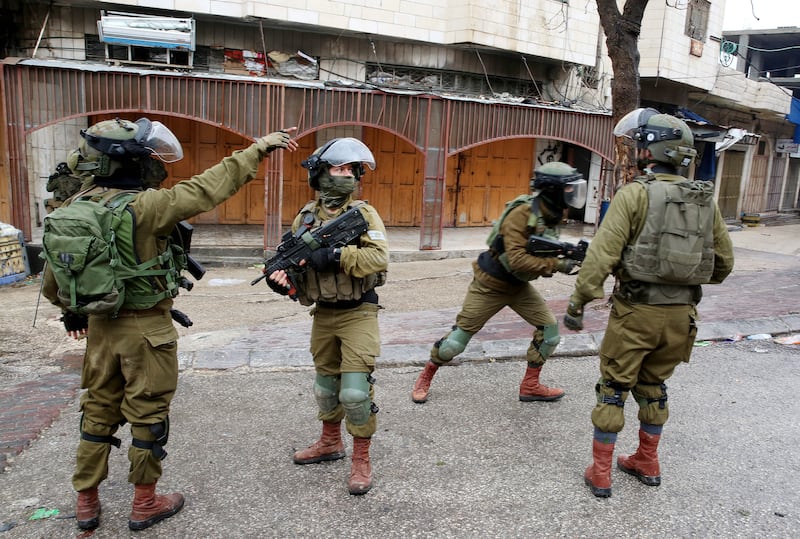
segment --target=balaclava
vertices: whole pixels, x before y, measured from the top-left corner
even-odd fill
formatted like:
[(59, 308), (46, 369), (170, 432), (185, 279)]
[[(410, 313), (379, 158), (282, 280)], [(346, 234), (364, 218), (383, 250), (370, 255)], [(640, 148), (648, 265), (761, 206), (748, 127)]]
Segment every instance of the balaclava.
[(352, 193), (355, 191), (356, 184), (356, 180), (355, 176), (331, 176), (327, 169), (319, 175), (319, 184), (320, 200), (323, 206), (330, 209), (334, 209), (343, 206)]

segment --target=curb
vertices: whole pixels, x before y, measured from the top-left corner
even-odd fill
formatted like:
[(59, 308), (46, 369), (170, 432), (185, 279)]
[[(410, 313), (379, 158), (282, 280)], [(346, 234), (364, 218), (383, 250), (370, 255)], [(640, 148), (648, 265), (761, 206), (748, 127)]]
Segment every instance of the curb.
[[(263, 346), (251, 336), (261, 329), (253, 330), (245, 328), (239, 330), (229, 330), (198, 335), (191, 343), (178, 342), (179, 371), (257, 369), (272, 370), (313, 368), (313, 362), (307, 344), (297, 347)], [(779, 335), (800, 332), (800, 314), (791, 314), (774, 318), (761, 318), (719, 321), (704, 323), (699, 327), (696, 342), (722, 342), (738, 340), (747, 336), (761, 334)], [(522, 360), (530, 338), (494, 340), (482, 340), (475, 338), (452, 364)], [(430, 355), (430, 343), (414, 344), (383, 344), (377, 362), (378, 367), (386, 368), (424, 365)], [(562, 334), (562, 341), (552, 357), (580, 357), (598, 355), (604, 332)], [(306, 328), (302, 331), (294, 334), (296, 340), (307, 343), (309, 338), (310, 324), (302, 323)], [(198, 348), (198, 341), (204, 341)]]

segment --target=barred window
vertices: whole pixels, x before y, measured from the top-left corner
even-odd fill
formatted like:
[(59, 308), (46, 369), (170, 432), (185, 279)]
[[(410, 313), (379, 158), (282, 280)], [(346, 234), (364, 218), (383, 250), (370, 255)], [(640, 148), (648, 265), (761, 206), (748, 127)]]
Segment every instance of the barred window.
[(689, 0), (687, 10), (685, 30), (685, 34), (691, 38), (705, 43), (706, 38), (710, 7), (711, 3), (707, 0)]

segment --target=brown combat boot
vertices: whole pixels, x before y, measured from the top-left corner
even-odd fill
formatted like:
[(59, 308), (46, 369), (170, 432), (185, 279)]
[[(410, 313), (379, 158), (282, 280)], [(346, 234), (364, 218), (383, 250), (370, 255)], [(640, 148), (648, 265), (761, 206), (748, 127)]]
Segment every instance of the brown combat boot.
[(76, 518), (78, 527), (83, 530), (91, 530), (99, 527), (99, 519), (101, 511), (101, 505), (99, 500), (97, 487), (94, 487), (78, 492), (78, 496), (76, 508)]
[(184, 504), (184, 496), (178, 492), (160, 496), (155, 493), (156, 483), (145, 485), (135, 485), (135, 492), (129, 522), (129, 529), (135, 531), (143, 530), (163, 520), (172, 516), (181, 510)]
[(302, 450), (295, 452), (293, 459), (295, 463), (301, 465), (337, 460), (345, 457), (344, 447), (342, 442), (341, 433), (340, 422), (323, 422), (323, 427), (322, 434), (319, 440), (310, 446)]
[(561, 398), (565, 393), (562, 389), (549, 387), (544, 385), (539, 382), (539, 378), (542, 367), (532, 367), (529, 365), (526, 370), (525, 375), (520, 385), (519, 392), (519, 400), (524, 402), (537, 401), (553, 401)]
[(612, 493), (611, 484), (611, 472), (613, 453), (615, 443), (603, 443), (597, 439), (593, 439), (593, 463), (587, 467), (584, 475), (585, 483), (590, 489), (593, 495), (597, 497), (610, 497)]
[(371, 438), (362, 438), (354, 437), (353, 442), (353, 449), (351, 470), (349, 482), (349, 493), (352, 495), (360, 495), (370, 491), (372, 484), (372, 472), (369, 454), (369, 449), (371, 442)]
[(660, 439), (660, 434), (650, 434), (640, 428), (639, 433), (639, 446), (636, 452), (632, 456), (620, 455), (617, 460), (618, 468), (624, 472), (636, 477), (643, 483), (649, 486), (659, 486), (661, 481), (657, 449)]
[(412, 401), (416, 403), (425, 403), (427, 400), (430, 387), (433, 378), (439, 367), (439, 366), (431, 361), (428, 361), (416, 381), (412, 391)]

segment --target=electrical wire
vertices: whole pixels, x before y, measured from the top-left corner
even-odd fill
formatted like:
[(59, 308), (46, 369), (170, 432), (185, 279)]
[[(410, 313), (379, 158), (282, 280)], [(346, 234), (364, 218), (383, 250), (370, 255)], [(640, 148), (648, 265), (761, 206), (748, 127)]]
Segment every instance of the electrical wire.
[(494, 97), (495, 93), (491, 85), (485, 65), (478, 50), (479, 49), (474, 49), (481, 65), (484, 73), (485, 79), (489, 88), (490, 92)]

